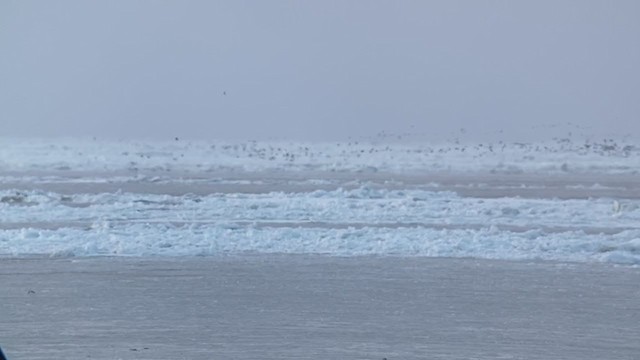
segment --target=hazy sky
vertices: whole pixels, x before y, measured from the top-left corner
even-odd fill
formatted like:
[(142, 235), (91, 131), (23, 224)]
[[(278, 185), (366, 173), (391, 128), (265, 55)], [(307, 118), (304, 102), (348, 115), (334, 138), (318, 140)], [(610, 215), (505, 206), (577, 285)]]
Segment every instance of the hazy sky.
[(426, 139), (449, 138), (527, 140), (573, 134), (640, 137), (640, 1), (539, 1), (411, 1), (339, 0), (173, 1), (1, 0), (0, 9), (0, 136), (88, 136), (123, 138), (265, 139), (270, 138), (325, 140), (372, 136), (382, 131), (389, 133), (415, 132)]

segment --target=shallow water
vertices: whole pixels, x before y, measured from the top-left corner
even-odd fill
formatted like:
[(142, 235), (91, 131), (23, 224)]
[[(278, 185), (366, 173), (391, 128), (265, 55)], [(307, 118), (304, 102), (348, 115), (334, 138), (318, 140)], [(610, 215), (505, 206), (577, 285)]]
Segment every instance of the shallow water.
[(445, 258), (286, 256), (259, 255), (204, 258), (168, 258), (0, 259), (0, 339), (10, 359), (237, 359), (636, 359), (640, 351), (640, 287), (640, 269), (599, 264), (495, 261)]

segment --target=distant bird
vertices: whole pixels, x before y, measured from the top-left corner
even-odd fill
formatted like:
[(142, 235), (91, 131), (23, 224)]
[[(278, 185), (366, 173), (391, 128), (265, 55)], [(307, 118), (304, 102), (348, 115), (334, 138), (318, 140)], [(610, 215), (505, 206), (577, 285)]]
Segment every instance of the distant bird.
[(223, 95), (226, 96), (226, 91), (223, 91)]

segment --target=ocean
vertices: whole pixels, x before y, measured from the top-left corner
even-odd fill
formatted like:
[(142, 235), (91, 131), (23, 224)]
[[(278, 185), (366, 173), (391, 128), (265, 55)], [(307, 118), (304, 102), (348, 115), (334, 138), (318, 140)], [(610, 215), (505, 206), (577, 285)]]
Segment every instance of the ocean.
[(555, 141), (547, 143), (446, 144), (336, 143), (137, 141), (2, 139), (0, 143), (0, 345), (10, 359), (347, 359), (637, 359), (640, 352), (640, 172), (640, 146), (632, 143)]
[(514, 260), (518, 259), (614, 263), (640, 265), (640, 147), (636, 144), (555, 142), (557, 143), (445, 145), (338, 143), (333, 144), (258, 142), (220, 143), (174, 141), (168, 142), (127, 142), (70, 139), (56, 140), (3, 140), (0, 155), (0, 256), (43, 256), (64, 257), (109, 256), (214, 256), (238, 254), (320, 254), (328, 256), (380, 256), (463, 257)]

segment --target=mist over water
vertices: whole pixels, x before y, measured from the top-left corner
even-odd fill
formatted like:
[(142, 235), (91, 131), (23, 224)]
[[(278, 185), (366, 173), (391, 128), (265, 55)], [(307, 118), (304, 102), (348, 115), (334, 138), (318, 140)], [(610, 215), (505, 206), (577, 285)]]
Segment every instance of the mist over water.
[(55, 2), (5, 1), (0, 6), (0, 119), (3, 137), (93, 137), (113, 139), (128, 139), (271, 140), (321, 141), (383, 139), (398, 141), (522, 141), (549, 140), (555, 137), (634, 139), (640, 138), (640, 46), (639, 3), (634, 1), (474, 2), (344, 2), (340, 1), (290, 2), (127, 1), (102, 3), (64, 0)]

